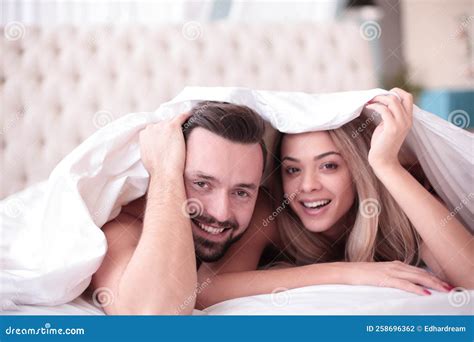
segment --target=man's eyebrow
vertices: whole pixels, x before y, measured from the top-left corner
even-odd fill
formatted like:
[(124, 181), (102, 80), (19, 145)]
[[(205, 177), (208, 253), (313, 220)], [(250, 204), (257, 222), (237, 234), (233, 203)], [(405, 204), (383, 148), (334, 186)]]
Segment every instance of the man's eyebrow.
[[(335, 151), (330, 151), (318, 155), (314, 157), (314, 160), (318, 160), (323, 158), (329, 155), (335, 154), (340, 156), (340, 153)], [(296, 158), (288, 156), (286, 156), (282, 158), (282, 162), (286, 160), (287, 160), (295, 162), (300, 162), (300, 160)]]
[(191, 176), (201, 178), (207, 180), (212, 181), (216, 183), (220, 183), (218, 179), (213, 176), (207, 174), (201, 171), (191, 172)]
[(234, 187), (244, 188), (252, 190), (255, 190), (259, 187), (255, 184), (253, 183), (247, 184), (249, 183), (241, 183), (239, 184), (238, 184)]

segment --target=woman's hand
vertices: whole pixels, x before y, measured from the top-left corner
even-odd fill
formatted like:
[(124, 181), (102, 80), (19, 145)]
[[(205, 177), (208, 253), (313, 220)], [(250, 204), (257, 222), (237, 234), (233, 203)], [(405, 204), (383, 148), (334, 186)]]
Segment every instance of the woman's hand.
[(453, 287), (447, 283), (441, 280), (427, 271), (417, 267), (409, 265), (399, 261), (393, 261), (391, 262), (357, 262), (343, 263), (349, 269), (346, 274), (348, 283), (354, 285), (368, 285), (397, 288), (406, 291), (421, 295), (430, 295), (431, 293), (425, 287), (444, 292), (449, 292)]
[(167, 172), (178, 173), (184, 173), (185, 157), (185, 142), (182, 129), (182, 125), (189, 117), (191, 113), (183, 113), (170, 120), (165, 120), (148, 126), (140, 132), (139, 139), (141, 159), (146, 169), (151, 176), (157, 173), (162, 174), (167, 174)]
[(413, 111), (413, 99), (412, 95), (399, 88), (395, 88), (390, 91), (398, 95), (400, 99), (395, 96), (387, 96), (385, 95), (377, 96), (369, 102), (366, 108), (377, 112), (381, 115), (382, 120), (375, 130), (372, 137), (371, 146), (368, 157), (369, 163), (374, 169), (384, 167), (399, 166), (398, 154), (403, 143), (412, 125)]

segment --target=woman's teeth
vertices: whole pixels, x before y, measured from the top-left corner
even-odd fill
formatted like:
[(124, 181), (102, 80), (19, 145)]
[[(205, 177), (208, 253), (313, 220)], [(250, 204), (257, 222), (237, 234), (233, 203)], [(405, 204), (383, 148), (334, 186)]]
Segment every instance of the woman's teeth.
[(222, 233), (225, 229), (226, 228), (216, 228), (199, 223), (196, 224), (203, 230), (211, 234), (215, 234), (214, 235)]
[(319, 208), (324, 206), (330, 203), (332, 201), (330, 200), (318, 200), (320, 201), (308, 202), (302, 202), (303, 205), (307, 208), (313, 209), (315, 208)]

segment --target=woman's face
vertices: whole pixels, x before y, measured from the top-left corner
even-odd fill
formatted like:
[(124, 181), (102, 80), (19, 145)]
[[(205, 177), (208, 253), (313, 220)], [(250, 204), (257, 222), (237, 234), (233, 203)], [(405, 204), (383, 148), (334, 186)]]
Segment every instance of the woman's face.
[(315, 232), (323, 232), (330, 237), (336, 238), (339, 232), (335, 231), (335, 224), (350, 210), (355, 198), (355, 193), (350, 171), (328, 133), (323, 131), (298, 134), (284, 134), (281, 150), (282, 166), (281, 170), (282, 176), (283, 191), (290, 200), (290, 206), (308, 230)]

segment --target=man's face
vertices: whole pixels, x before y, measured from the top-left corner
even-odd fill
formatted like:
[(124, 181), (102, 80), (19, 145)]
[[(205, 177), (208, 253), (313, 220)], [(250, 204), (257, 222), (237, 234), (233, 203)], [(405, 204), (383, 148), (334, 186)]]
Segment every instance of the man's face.
[(252, 216), (256, 201), (263, 170), (263, 155), (259, 144), (241, 144), (230, 141), (202, 128), (198, 127), (191, 132), (187, 139), (185, 174), (184, 173), (186, 191), (188, 200), (188, 210), (192, 223), (192, 229), (196, 253), (197, 257), (206, 262), (212, 262), (218, 260), (225, 252), (231, 244), (240, 238), (247, 228)]

